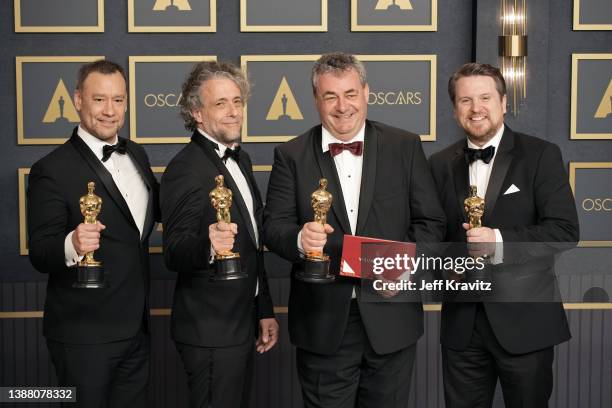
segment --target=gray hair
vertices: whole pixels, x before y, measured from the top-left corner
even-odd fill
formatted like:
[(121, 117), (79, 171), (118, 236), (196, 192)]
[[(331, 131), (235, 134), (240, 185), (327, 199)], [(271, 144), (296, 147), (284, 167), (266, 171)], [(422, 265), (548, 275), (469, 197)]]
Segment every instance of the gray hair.
[(202, 108), (205, 102), (200, 99), (200, 88), (206, 80), (226, 78), (233, 81), (239, 87), (244, 103), (250, 95), (250, 85), (244, 72), (237, 66), (229, 62), (203, 61), (194, 66), (184, 84), (183, 82), (180, 103), (180, 114), (183, 119), (185, 128), (192, 131), (197, 130), (197, 123), (192, 115), (192, 111)]
[(353, 70), (358, 74), (360, 82), (363, 88), (367, 84), (366, 71), (364, 66), (354, 55), (340, 52), (323, 54), (315, 63), (312, 69), (311, 75), (311, 79), (313, 91), (316, 95), (316, 89), (319, 77), (324, 74), (330, 73), (337, 75)]

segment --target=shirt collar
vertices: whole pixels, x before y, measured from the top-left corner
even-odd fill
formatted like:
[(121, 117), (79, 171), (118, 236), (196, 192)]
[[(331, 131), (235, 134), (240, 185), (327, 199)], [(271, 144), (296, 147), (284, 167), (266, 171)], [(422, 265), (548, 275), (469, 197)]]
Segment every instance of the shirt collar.
[[(227, 146), (215, 139), (199, 128), (197, 128), (198, 132), (203, 136), (218, 146), (218, 148), (216, 151), (219, 157), (223, 157), (227, 148), (229, 148)], [(234, 148), (238, 145), (235, 143), (230, 147)]]
[(358, 132), (351, 140), (347, 141), (343, 141), (339, 140), (332, 135), (326, 128), (322, 126), (322, 148), (323, 154), (329, 150), (329, 143), (349, 143), (353, 142), (358, 141), (364, 142), (365, 128), (365, 122), (362, 127)]
[(481, 147), (475, 144), (468, 139), (470, 138), (467, 139), (467, 143), (469, 148), (478, 149), (483, 149), (492, 146), (495, 148), (495, 154), (497, 153), (498, 147), (501, 141), (502, 136), (505, 129), (505, 125), (503, 123), (502, 125), (498, 131), (493, 138), (490, 139), (485, 145)]
[(112, 145), (118, 143), (118, 138), (116, 135), (112, 144), (105, 141), (99, 139), (88, 132), (80, 125), (78, 126), (77, 134), (86, 144), (99, 160), (102, 160), (103, 154), (103, 147), (107, 145)]

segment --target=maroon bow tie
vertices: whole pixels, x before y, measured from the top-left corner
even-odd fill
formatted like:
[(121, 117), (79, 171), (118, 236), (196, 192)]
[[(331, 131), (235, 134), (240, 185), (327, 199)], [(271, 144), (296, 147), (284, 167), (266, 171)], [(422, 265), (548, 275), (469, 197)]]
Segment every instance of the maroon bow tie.
[(339, 154), (343, 151), (346, 150), (350, 151), (353, 155), (361, 156), (363, 152), (363, 141), (356, 141), (351, 143), (331, 143), (328, 145), (331, 156), (333, 157)]

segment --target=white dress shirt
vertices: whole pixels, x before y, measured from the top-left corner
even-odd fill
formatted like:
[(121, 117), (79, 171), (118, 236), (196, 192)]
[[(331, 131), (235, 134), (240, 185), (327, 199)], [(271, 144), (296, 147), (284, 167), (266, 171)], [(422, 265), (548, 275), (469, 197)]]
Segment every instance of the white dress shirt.
[[(354, 235), (356, 231), (362, 173), (363, 159), (365, 152), (365, 145), (361, 156), (355, 155), (349, 151), (345, 150), (333, 157), (341, 188), (347, 214), (352, 234)], [(365, 123), (357, 134), (349, 141), (342, 141), (337, 139), (324, 127), (322, 127), (322, 137), (321, 146), (323, 154), (329, 150), (329, 144), (334, 143), (350, 143), (358, 141), (364, 143), (365, 137)], [(304, 252), (301, 242), (301, 230), (297, 239), (298, 250), (302, 253)], [(352, 298), (356, 298), (355, 290), (353, 288)]]
[[(128, 154), (113, 153), (106, 162), (102, 162), (103, 152), (103, 146), (117, 143), (118, 139), (117, 137), (110, 143), (105, 142), (90, 134), (80, 126), (76, 134), (81, 138), (109, 172), (127, 204), (142, 238), (148, 203), (149, 193), (146, 184), (132, 159)], [(78, 255), (72, 243), (72, 235), (75, 231), (71, 231), (67, 236), (64, 244), (66, 265), (70, 266), (75, 264), (83, 257)], [(101, 217), (103, 220), (104, 207), (103, 203)]]
[[(257, 247), (259, 247), (259, 240), (257, 224), (254, 212), (254, 203), (252, 194), (247, 181), (238, 164), (233, 158), (228, 158), (225, 163), (225, 166), (236, 184), (243, 199), (246, 204), (252, 226), (255, 236)], [(225, 152), (228, 147), (213, 138), (200, 129), (198, 129), (199, 133), (204, 137), (216, 144), (218, 146), (217, 155), (221, 158), (224, 156)], [(211, 261), (212, 263), (215, 252), (211, 245), (210, 251), (211, 255)], [(258, 294), (258, 279), (257, 281), (255, 296)], [(233, 149), (236, 145), (235, 143), (232, 147)]]
[[(505, 127), (503, 124), (493, 138), (487, 142), (484, 146), (480, 147), (469, 140), (469, 137), (467, 140), (468, 147), (474, 149), (483, 149), (492, 146), (495, 148), (494, 154), (490, 162), (486, 163), (481, 160), (477, 160), (471, 163), (469, 167), (469, 179), (470, 185), (477, 185), (477, 195), (482, 198), (485, 198), (488, 185), (494, 162), (498, 152), (500, 143)], [(502, 254), (500, 252), (502, 248), (498, 244), (493, 263), (498, 263), (501, 259)], [(503, 240), (499, 229), (493, 229), (496, 238), (496, 242), (501, 243)], [(485, 207), (487, 205), (485, 201)]]

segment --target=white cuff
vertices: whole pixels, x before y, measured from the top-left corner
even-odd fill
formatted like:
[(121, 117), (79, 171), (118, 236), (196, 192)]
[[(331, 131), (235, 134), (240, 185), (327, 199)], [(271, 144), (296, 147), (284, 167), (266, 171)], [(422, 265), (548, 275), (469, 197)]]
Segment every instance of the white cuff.
[(503, 239), (499, 229), (494, 229), (495, 237), (496, 237), (495, 252), (492, 257), (491, 260), (491, 264), (498, 264), (503, 263)]
[(210, 247), (210, 251), (209, 264), (215, 263), (214, 262), (214, 258), (216, 254), (216, 252), (211, 243)]
[(299, 231), (297, 238), (297, 247), (300, 254), (304, 255), (305, 253), (305, 252), (302, 245), (301, 240), (302, 230)]
[(75, 266), (79, 261), (83, 259), (84, 256), (79, 256), (72, 242), (72, 238), (74, 231), (73, 229), (66, 237), (64, 243), (65, 263), (67, 267)]

